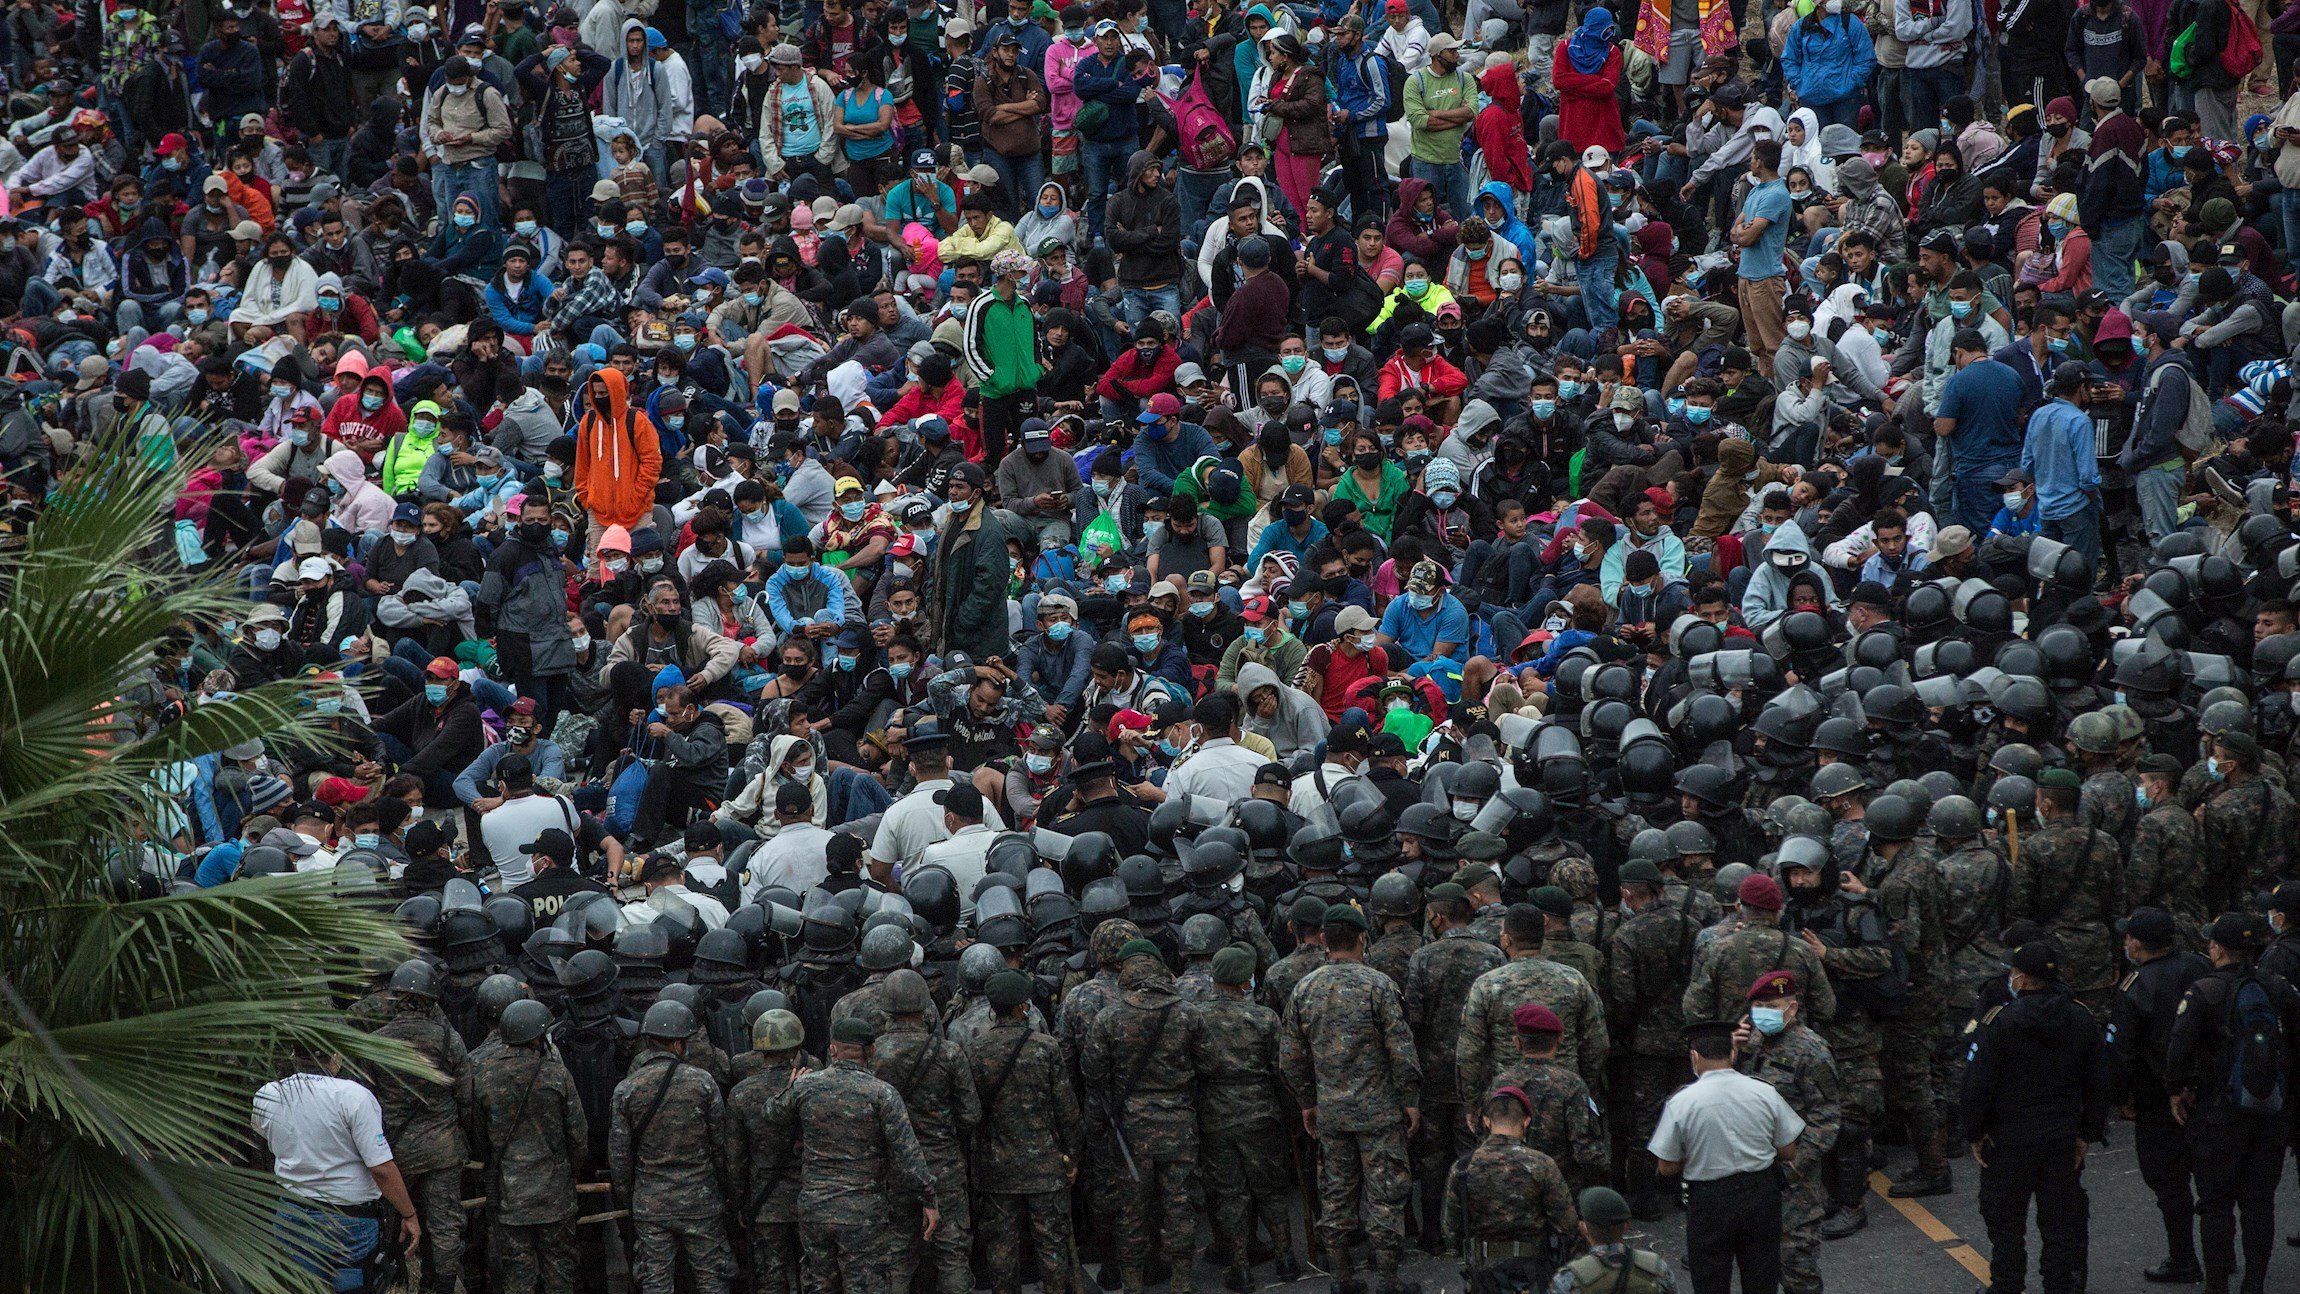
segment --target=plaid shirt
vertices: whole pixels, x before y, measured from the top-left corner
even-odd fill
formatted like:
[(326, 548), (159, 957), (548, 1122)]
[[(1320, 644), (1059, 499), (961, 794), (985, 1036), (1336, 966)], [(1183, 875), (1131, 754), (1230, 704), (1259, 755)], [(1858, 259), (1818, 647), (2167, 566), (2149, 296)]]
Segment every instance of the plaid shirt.
[(571, 321), (587, 316), (614, 318), (620, 315), (618, 296), (610, 280), (596, 265), (581, 281), (571, 281), (566, 285), (568, 294), (560, 303), (550, 309), (549, 319), (556, 332)]

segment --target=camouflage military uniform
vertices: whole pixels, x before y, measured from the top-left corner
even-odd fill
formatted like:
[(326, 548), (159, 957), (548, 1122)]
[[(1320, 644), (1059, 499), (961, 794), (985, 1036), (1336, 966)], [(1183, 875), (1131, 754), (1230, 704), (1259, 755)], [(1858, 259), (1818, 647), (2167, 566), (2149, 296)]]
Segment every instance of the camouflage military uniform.
[(1598, 949), (1591, 944), (1553, 932), (1545, 941), (1541, 951), (1544, 959), (1572, 968), (1594, 987), (1602, 982), (1602, 958)]
[[(840, 997), (831, 1010), (830, 1021), (833, 1025), (842, 1020), (859, 1017), (869, 1022), (882, 1035), (889, 1027), (890, 1017), (879, 1003), (879, 995), (888, 972), (872, 972), (863, 984)], [(930, 1004), (925, 1014), (928, 1031), (940, 1033), (942, 1024), (939, 1012)]]
[(1325, 964), (1328, 955), (1322, 946), (1305, 944), (1296, 947), (1264, 972), (1257, 987), (1257, 1000), (1274, 1012), (1282, 1015), (1293, 990), (1308, 974)]
[(1788, 1179), (1783, 1197), (1782, 1288), (1789, 1294), (1819, 1294), (1823, 1287), (1815, 1255), (1820, 1242), (1819, 1227), (1831, 1204), (1826, 1169), (1842, 1117), (1843, 1087), (1828, 1046), (1800, 1020), (1773, 1037), (1753, 1032), (1736, 1060), (1737, 1070), (1771, 1084), (1806, 1125), (1798, 1138), (1795, 1162), (1784, 1169)]
[(771, 1072), (780, 1074), (787, 1085), (792, 1068), (819, 1069), (825, 1067), (820, 1059), (801, 1050), (795, 1061), (770, 1061), (766, 1054), (751, 1049), (731, 1057), (729, 1068), (731, 1083), (730, 1088), (755, 1075)]
[[(1420, 1192), (1425, 1248), (1438, 1244), (1444, 1185), (1455, 1158), (1471, 1144), (1463, 1113), (1464, 1094), (1456, 1082), (1455, 1052), (1462, 1022), (1462, 1008), (1476, 979), (1506, 963), (1499, 949), (1464, 927), (1453, 929), (1417, 950), (1410, 960), (1403, 995), (1406, 1017), (1416, 1042), (1422, 1077), (1423, 1118), (1413, 1137), (1415, 1176)], [(1467, 1094), (1471, 1100), (1483, 1097), (1481, 1091)]]
[(2008, 911), (2012, 895), (2012, 871), (2004, 855), (1986, 841), (1975, 839), (1936, 863), (1942, 882), (1942, 963), (1935, 977), (1942, 1003), (1932, 1054), (1935, 1091), (1942, 1095), (1951, 1114), (1955, 1113), (1966, 1048), (1958, 1042), (1983, 982), (2004, 976), (1998, 933), (2010, 922)]
[(1607, 965), (1604, 996), (1611, 1027), (1626, 1037), (1628, 1091), (1612, 1094), (1616, 1119), (1627, 1113), (1627, 1143), (1636, 1154), (1650, 1141), (1666, 1098), (1688, 1079), (1687, 1048), (1682, 1037), (1683, 1005), (1701, 925), (1689, 902), (1692, 891), (1681, 887), (1675, 901), (1665, 895), (1614, 930)]
[(1247, 998), (1220, 995), (1199, 1007), (1203, 1050), (1197, 1106), (1204, 1186), (1209, 1196), (1217, 1233), (1232, 1247), (1231, 1266), (1241, 1266), (1257, 1219), (1268, 1226), (1281, 1255), (1293, 1253), (1287, 1194), (1293, 1183), (1288, 1107), (1278, 1083), (1279, 1016)]
[(801, 1068), (818, 1069), (820, 1063), (804, 1056), (772, 1062), (755, 1050), (735, 1059), (738, 1067), (748, 1069), (725, 1099), (730, 1187), (736, 1198), (735, 1214), (747, 1229), (751, 1294), (792, 1294), (799, 1280), (798, 1156), (792, 1110), (785, 1099)]
[(630, 1211), (636, 1237), (632, 1263), (632, 1288), (640, 1294), (672, 1294), (678, 1260), (683, 1257), (698, 1294), (729, 1294), (735, 1266), (723, 1225), (725, 1175), (722, 1104), (717, 1084), (702, 1070), (684, 1064), (672, 1053), (659, 1051), (643, 1054), (614, 1093), (609, 1155), (611, 1180)]
[(2201, 822), (2207, 911), (2214, 913), (2237, 910), (2247, 896), (2271, 890), (2291, 874), (2294, 803), (2291, 796), (2257, 774), (2217, 787), (2204, 802)]
[[(1123, 1169), (1107, 1124), (1096, 1118), (1085, 1119), (1085, 1157), (1080, 1195), (1088, 1226), (1079, 1236), (1081, 1250), (1107, 1243), (1115, 1228), (1114, 1206)], [(1115, 969), (1098, 969), (1092, 977), (1070, 986), (1058, 1003), (1054, 1034), (1074, 1090), (1083, 1091), (1078, 1075), (1083, 1042), (1090, 1023), (1118, 999), (1119, 978)], [(1095, 945), (1107, 942), (1103, 932), (1120, 923), (1106, 920), (1095, 932)]]
[(461, 1179), (467, 1153), (458, 1093), (469, 1075), (465, 1044), (435, 1002), (403, 995), (376, 1036), (407, 1043), (442, 1079), (393, 1073), (374, 1084), (382, 1112), (382, 1125), (423, 1227), (426, 1285), (437, 1294), (454, 1294), (461, 1272), (465, 1248)]
[(2203, 950), (2202, 928), (2222, 910), (2211, 907), (2205, 894), (2205, 879), (2214, 870), (2205, 852), (2203, 831), (2193, 813), (2174, 803), (2154, 805), (2135, 824), (2124, 877), (2127, 910), (2144, 906), (2160, 907), (2174, 916), (2183, 947), (2196, 951)]
[(1885, 1112), (1904, 1123), (1917, 1154), (1920, 1171), (1934, 1175), (1946, 1167), (1939, 1109), (1945, 1091), (1934, 1086), (1934, 1054), (1942, 1021), (1943, 924), (1946, 889), (1932, 848), (1910, 840), (1888, 861), (1872, 847), (1859, 874), (1885, 917), (1888, 936), (1905, 952), (1908, 984), (1898, 1011), (1881, 1019), (1882, 1047), (1879, 1058)]
[(1714, 925), (1724, 917), (1724, 909), (1708, 888), (1706, 881), (1696, 883), (1670, 876), (1663, 882), (1662, 901), (1665, 906), (1689, 910), (1703, 927)]
[(1805, 1018), (1808, 1023), (1828, 1020), (1837, 1010), (1836, 998), (1818, 956), (1801, 939), (1768, 920), (1744, 910), (1737, 927), (1705, 943), (1697, 942), (1696, 956), (1682, 1004), (1684, 1022), (1737, 1021), (1745, 1011), (1748, 990), (1759, 977), (1773, 970), (1786, 969), (1797, 973)]
[(1215, 995), (1210, 958), (1191, 958), (1181, 973), (1175, 977), (1174, 985), (1177, 995), (1190, 1002), (1209, 1002)]
[[(943, 1033), (946, 1038), (964, 1047), (970, 1047), (987, 1034), (996, 1023), (995, 1013), (985, 998), (970, 994), (952, 1001)], [(1053, 1029), (1035, 1002), (1025, 1010), (1026, 1021), (1033, 1030), (1051, 1035)]]
[(911, 1289), (913, 1276), (922, 1260), (932, 1267), (932, 1280), (919, 1288), (944, 1294), (966, 1294), (972, 1288), (971, 1259), (972, 1236), (965, 1148), (980, 1121), (981, 1112), (970, 1063), (960, 1046), (927, 1031), (922, 1023), (891, 1019), (886, 1031), (879, 1036), (872, 1057), (872, 1071), (902, 1095), (915, 1137), (937, 1185), (934, 1198), (920, 1200), (899, 1196), (893, 1215), (896, 1235), (918, 1236), (917, 1209), (939, 1198), (940, 1222), (932, 1239), (897, 1248), (890, 1276), (897, 1289)]
[(802, 1076), (785, 1094), (802, 1157), (796, 1212), (799, 1220), (802, 1294), (891, 1294), (889, 1272), (898, 1238), (887, 1235), (893, 1211), (890, 1193), (903, 1193), (923, 1202), (937, 1201), (936, 1185), (898, 1092), (852, 1060), (837, 1060), (827, 1069)]
[(1856, 870), (1868, 850), (1868, 835), (1864, 819), (1847, 819), (1835, 822), (1831, 830), (1830, 841), (1831, 855), (1843, 870), (1849, 872)]
[(1427, 942), (1413, 922), (1406, 922), (1395, 929), (1383, 933), (1366, 946), (1365, 962), (1389, 977), (1402, 991), (1413, 954)]
[(1551, 1060), (1521, 1058), (1496, 1073), (1491, 1088), (1518, 1087), (1533, 1101), (1533, 1112), (1524, 1136), (1524, 1143), (1552, 1158), (1574, 1191), (1608, 1182), (1610, 1167), (1608, 1137), (1599, 1107), (1580, 1076)]
[(1315, 1230), (1328, 1255), (1341, 1255), (1358, 1220), (1361, 1188), (1364, 1196), (1363, 1224), (1377, 1268), (1392, 1285), (1403, 1246), (1405, 1205), (1411, 1186), (1404, 1109), (1420, 1107), (1422, 1077), (1399, 991), (1387, 977), (1361, 963), (1333, 962), (1305, 978), (1289, 1002), (1280, 1034), (1280, 1068), (1303, 1108), (1316, 1110), (1320, 1210)]
[(469, 1104), (472, 1138), (487, 1167), (489, 1276), (492, 1294), (572, 1294), (574, 1280), (578, 1202), (576, 1179), (588, 1146), (588, 1129), (574, 1082), (564, 1065), (539, 1047), (513, 1048), (499, 1041), (471, 1071)]
[(1490, 1088), (1493, 1071), (1515, 1053), (1513, 1014), (1518, 1007), (1535, 1001), (1553, 1010), (1564, 1026), (1556, 1060), (1579, 1073), (1594, 1092), (1603, 1088), (1609, 1040), (1602, 1007), (1592, 986), (1577, 972), (1532, 952), (1521, 952), (1508, 963), (1478, 978), (1465, 1000), (1455, 1060), (1465, 1101), (1478, 1099)]
[(689, 1037), (684, 1063), (702, 1070), (711, 1077), (723, 1092), (730, 1088), (735, 1080), (732, 1060), (727, 1053), (709, 1041), (701, 1030)]
[(2010, 918), (2028, 918), (2046, 927), (2060, 950), (2063, 983), (2097, 1020), (2104, 1020), (2112, 1006), (2121, 945), (2112, 925), (2126, 910), (2122, 902), (2122, 863), (2113, 839), (2068, 817), (2046, 822), (2022, 841), (2022, 863), (2014, 872)]
[(1506, 905), (1498, 902), (1475, 910), (1468, 928), (1472, 935), (1498, 948), (1507, 909)]
[(1120, 972), (1120, 998), (1088, 1024), (1079, 1064), (1088, 1098), (1098, 1109), (1088, 1116), (1111, 1126), (1130, 1152), (1135, 1176), (1118, 1182), (1116, 1244), (1128, 1291), (1138, 1291), (1155, 1244), (1174, 1266), (1173, 1290), (1187, 1291), (1195, 1228), (1192, 1200), (1199, 1142), (1194, 1097), (1203, 1046), (1197, 1006), (1179, 999), (1163, 963), (1145, 956), (1130, 957)]
[(1039, 1261), (1041, 1290), (1055, 1294), (1069, 1287), (1073, 1261), (1068, 1193), (1069, 1175), (1081, 1156), (1083, 1129), (1076, 1097), (1061, 1064), (1059, 1048), (1050, 1036), (1019, 1021), (999, 1021), (975, 1040), (968, 1057), (981, 1106), (973, 1159), (977, 1230), (982, 1235), (991, 1289), (997, 1294), (1013, 1294), (1020, 1289), (1023, 1230), (1026, 1223)]
[(1487, 1286), (1474, 1275), (1488, 1272), (1501, 1279), (1497, 1288), (1545, 1289), (1562, 1255), (1578, 1242), (1579, 1218), (1558, 1165), (1551, 1157), (1520, 1139), (1491, 1134), (1452, 1170), (1446, 1190), (1443, 1222), (1446, 1241), (1460, 1252), (1473, 1290)]
[(2129, 850), (2140, 814), (2135, 800), (2135, 784), (2132, 778), (2113, 766), (2086, 775), (2081, 785), (2077, 814), (2079, 821), (2112, 837), (2122, 850)]

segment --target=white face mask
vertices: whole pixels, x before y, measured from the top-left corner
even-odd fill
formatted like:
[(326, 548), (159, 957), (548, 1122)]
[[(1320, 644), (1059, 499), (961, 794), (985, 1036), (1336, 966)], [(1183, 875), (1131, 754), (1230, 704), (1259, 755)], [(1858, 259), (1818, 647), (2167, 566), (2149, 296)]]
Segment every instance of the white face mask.
[(1798, 341), (1804, 341), (1810, 337), (1812, 330), (1812, 325), (1808, 321), (1799, 320), (1787, 324), (1786, 331), (1789, 338)]
[(1613, 415), (1613, 421), (1617, 430), (1626, 432), (1635, 425), (1636, 419), (1634, 415), (1621, 411), (1616, 411)]
[(572, 636), (571, 642), (573, 649), (579, 653), (588, 650), (593, 640), (588, 634)]
[(1456, 800), (1451, 803), (1452, 816), (1461, 822), (1468, 822), (1474, 819), (1480, 807), (1475, 801)]
[(283, 636), (281, 632), (275, 629), (265, 628), (256, 630), (253, 636), (255, 644), (259, 650), (270, 652), (280, 646)]
[(2024, 503), (2024, 495), (2018, 490), (2004, 493), (2001, 497), (2004, 507), (2007, 511), (2018, 512)]

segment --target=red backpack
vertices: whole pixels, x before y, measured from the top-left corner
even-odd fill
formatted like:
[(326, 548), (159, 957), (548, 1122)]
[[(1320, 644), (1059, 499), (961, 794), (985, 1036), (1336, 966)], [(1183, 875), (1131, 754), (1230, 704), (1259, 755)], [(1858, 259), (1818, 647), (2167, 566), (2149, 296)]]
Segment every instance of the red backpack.
[(2222, 70), (2241, 83), (2262, 61), (2263, 48), (2254, 22), (2240, 5), (2232, 2), (2228, 4), (2229, 30), (2219, 60)]
[(1204, 86), (1202, 72), (1196, 70), (1179, 96), (1169, 101), (1179, 132), (1179, 152), (1183, 165), (1198, 171), (1220, 171), (1228, 166), (1237, 148), (1236, 136)]

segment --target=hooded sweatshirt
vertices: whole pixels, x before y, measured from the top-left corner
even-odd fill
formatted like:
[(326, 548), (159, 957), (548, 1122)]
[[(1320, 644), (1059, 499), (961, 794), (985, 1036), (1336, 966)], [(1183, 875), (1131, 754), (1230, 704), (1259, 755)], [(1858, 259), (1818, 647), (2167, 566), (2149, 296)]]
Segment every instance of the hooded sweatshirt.
[(1696, 537), (1715, 538), (1726, 534), (1750, 498), (1782, 480), (1780, 467), (1759, 459), (1752, 444), (1737, 437), (1720, 440), (1718, 447), (1718, 466), (1704, 490), (1692, 532)]
[(365, 463), (357, 453), (347, 449), (331, 455), (325, 466), (331, 479), (343, 486), (343, 494), (335, 501), (334, 520), (354, 536), (370, 531), (380, 532), (387, 528), (394, 510), (394, 502), (390, 495), (368, 480)]
[[(1753, 571), (1742, 601), (1742, 614), (1746, 626), (1754, 631), (1761, 631), (1788, 610), (1789, 585), (1797, 575), (1806, 571), (1818, 572), (1810, 542), (1804, 531), (1796, 524), (1784, 524), (1769, 539)], [(1773, 555), (1787, 552), (1801, 553), (1806, 563), (1786, 572), (1772, 562)], [(1833, 606), (1835, 594), (1824, 577), (1820, 581), (1826, 601)]]
[[(1534, 184), (1520, 107), (1521, 93), (1514, 64), (1505, 60), (1487, 68), (1480, 78), (1480, 87), (1491, 100), (1477, 115), (1471, 127), (1476, 146), (1486, 158), (1490, 175), (1519, 194), (1531, 193)], [(1618, 110), (1607, 113), (1618, 123)], [(1614, 135), (1620, 136), (1619, 124), (1614, 125)], [(1611, 97), (1608, 93), (1607, 108), (1612, 109)], [(1567, 120), (1561, 117), (1561, 133)]]
[(377, 480), (387, 493), (396, 496), (413, 489), (438, 442), (443, 411), (437, 403), (426, 400), (417, 403), (410, 411), (408, 429), (393, 437), (384, 453)]
[(654, 489), (662, 471), (661, 436), (646, 415), (631, 408), (625, 377), (612, 367), (597, 370), (595, 376), (607, 386), (609, 406), (604, 411), (594, 408), (586, 412), (578, 430), (575, 486), (578, 498), (602, 523), (636, 528), (652, 516)]
[[(1241, 663), (1237, 672), (1237, 694), (1245, 704), (1242, 727), (1269, 740), (1281, 762), (1299, 752), (1313, 750), (1326, 736), (1330, 723), (1319, 703), (1299, 688), (1283, 684), (1269, 666), (1254, 662)], [(1264, 688), (1277, 688), (1278, 704), (1276, 715), (1264, 719), (1250, 704), (1257, 691)]]

